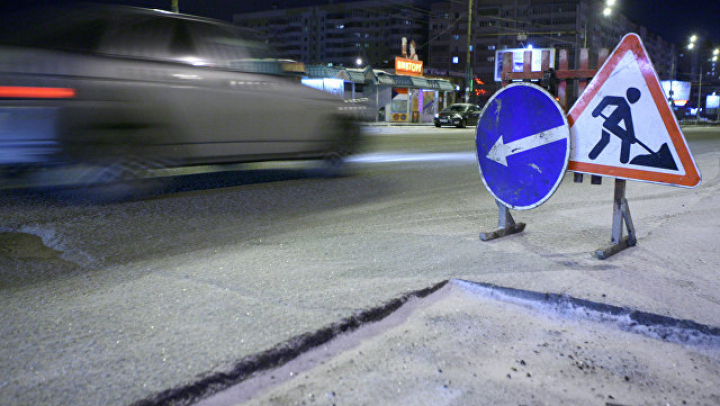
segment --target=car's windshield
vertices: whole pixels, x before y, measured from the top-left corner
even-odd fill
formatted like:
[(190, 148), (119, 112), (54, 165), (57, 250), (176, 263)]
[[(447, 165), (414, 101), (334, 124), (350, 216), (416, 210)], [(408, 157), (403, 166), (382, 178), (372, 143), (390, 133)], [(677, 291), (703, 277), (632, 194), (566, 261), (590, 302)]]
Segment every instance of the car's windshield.
[(469, 106), (461, 105), (452, 105), (446, 109), (444, 110), (447, 111), (465, 111), (468, 107)]

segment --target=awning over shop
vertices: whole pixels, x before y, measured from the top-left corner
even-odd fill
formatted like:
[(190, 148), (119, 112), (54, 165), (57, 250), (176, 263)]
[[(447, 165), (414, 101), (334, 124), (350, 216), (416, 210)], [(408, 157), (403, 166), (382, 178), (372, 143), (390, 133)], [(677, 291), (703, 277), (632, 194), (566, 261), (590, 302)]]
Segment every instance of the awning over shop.
[(338, 67), (334, 67), (323, 65), (307, 65), (306, 70), (307, 76), (311, 78), (332, 78), (337, 76), (337, 75), (342, 69)]
[(394, 78), (395, 86), (399, 87), (410, 88), (414, 88), (414, 86), (412, 78), (408, 76), (396, 75), (394, 75), (393, 80)]
[(349, 81), (356, 83), (365, 83), (366, 81), (364, 71), (360, 70), (346, 70), (347, 73), (349, 77)]
[(279, 74), (283, 73), (281, 61), (272, 59), (242, 59), (230, 61), (230, 65), (233, 69), (245, 72), (269, 74)]
[(451, 82), (444, 80), (436, 80), (435, 83), (436, 81), (439, 85), (439, 90), (446, 91), (453, 91), (455, 90)]
[(348, 82), (368, 84), (374, 84), (402, 88), (421, 89), (445, 91), (455, 91), (453, 84), (449, 81), (441, 79), (429, 79), (421, 77), (391, 74), (384, 71), (367, 68), (363, 69), (355, 69), (322, 65), (309, 65), (305, 67), (308, 77), (313, 78), (340, 78)]
[(393, 80), (393, 75), (385, 73), (376, 76), (377, 80), (377, 83), (381, 85), (394, 85), (395, 83), (394, 78)]
[(423, 78), (416, 77), (412, 77), (413, 87), (420, 89), (433, 89), (432, 84), (427, 80)]

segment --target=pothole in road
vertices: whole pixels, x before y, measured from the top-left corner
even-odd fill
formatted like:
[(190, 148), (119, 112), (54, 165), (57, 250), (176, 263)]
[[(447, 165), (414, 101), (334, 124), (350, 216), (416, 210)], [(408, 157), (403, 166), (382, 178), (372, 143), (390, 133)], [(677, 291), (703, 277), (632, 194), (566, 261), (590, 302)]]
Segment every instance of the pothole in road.
[(13, 232), (0, 233), (0, 260), (21, 260), (25, 261), (32, 260), (57, 260), (61, 259), (62, 252), (56, 250), (45, 245), (40, 237), (35, 235), (25, 233)]
[(64, 258), (65, 252), (55, 249), (45, 244), (41, 236), (23, 232), (0, 232), (0, 288), (18, 288), (25, 286), (48, 284), (52, 285), (57, 278), (63, 278), (74, 277), (88, 269)]

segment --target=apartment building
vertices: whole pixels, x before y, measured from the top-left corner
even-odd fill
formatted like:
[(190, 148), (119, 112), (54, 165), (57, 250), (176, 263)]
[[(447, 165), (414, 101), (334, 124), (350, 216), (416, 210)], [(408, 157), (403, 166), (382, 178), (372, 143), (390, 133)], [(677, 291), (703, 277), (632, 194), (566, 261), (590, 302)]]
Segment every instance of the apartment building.
[(420, 59), (427, 58), (427, 46), (429, 3), (423, 0), (393, 1), (370, 0), (366, 1), (336, 3), (331, 1), (326, 4), (295, 8), (277, 9), (239, 14), (233, 15), (233, 22), (238, 25), (260, 30), (266, 34), (270, 42), (278, 51), (281, 57), (301, 61), (307, 64), (319, 63), (350, 67), (360, 66), (387, 67), (394, 65), (394, 57), (400, 54), (402, 37), (415, 42)]
[[(635, 24), (622, 15), (621, 10), (615, 10), (609, 15), (605, 15), (606, 0), (473, 0), (470, 63), (473, 73), (483, 84), (483, 94), (490, 95), (500, 87), (496, 82), (496, 71), (501, 61), (496, 60), (496, 52), (500, 50), (524, 48), (538, 48), (567, 49), (571, 68), (576, 67), (580, 47), (590, 48), (591, 65), (595, 63), (596, 50), (604, 47), (612, 50), (626, 33), (635, 32), (642, 37), (651, 58), (661, 78), (669, 78), (673, 65), (674, 46), (658, 36)], [(465, 78), (468, 43), (468, 1), (453, 1), (432, 3), (429, 25), (429, 41), (430, 51), (426, 66), (432, 73)]]

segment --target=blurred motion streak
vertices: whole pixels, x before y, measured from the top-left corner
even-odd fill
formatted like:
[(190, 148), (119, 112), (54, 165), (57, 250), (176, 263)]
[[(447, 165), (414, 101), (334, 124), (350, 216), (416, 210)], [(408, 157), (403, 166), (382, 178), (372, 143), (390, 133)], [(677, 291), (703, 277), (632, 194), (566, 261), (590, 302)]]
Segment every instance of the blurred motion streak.
[[(158, 168), (283, 160), (320, 160), (329, 172), (338, 173), (346, 157), (355, 152), (361, 137), (358, 122), (365, 104), (345, 102), (330, 94), (303, 86), (296, 76), (285, 74), (282, 67), (287, 60), (279, 59), (257, 32), (212, 19), (132, 7), (92, 4), (69, 6), (51, 6), (0, 17), (0, 106), (0, 188), (8, 177), (72, 167), (81, 168), (70, 183), (78, 185), (118, 185), (128, 180), (144, 178)], [(127, 190), (107, 187), (95, 190), (122, 198)]]
[(0, 86), (0, 97), (7, 98), (71, 98), (75, 97), (75, 90), (70, 88), (58, 88), (36, 87), (3, 86)]
[(415, 154), (387, 154), (385, 153), (356, 155), (348, 160), (357, 163), (391, 163), (414, 162), (476, 162), (476, 155), (473, 153), (467, 153), (437, 153)]

